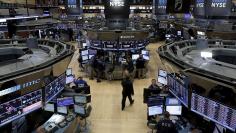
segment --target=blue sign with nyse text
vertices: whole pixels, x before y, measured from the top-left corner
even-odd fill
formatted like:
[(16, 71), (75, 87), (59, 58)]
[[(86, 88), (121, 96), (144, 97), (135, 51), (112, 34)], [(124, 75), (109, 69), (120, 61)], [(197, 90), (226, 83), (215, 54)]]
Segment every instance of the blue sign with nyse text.
[(230, 16), (231, 14), (231, 9), (232, 1), (230, 0), (208, 0), (206, 4), (206, 15), (209, 16)]

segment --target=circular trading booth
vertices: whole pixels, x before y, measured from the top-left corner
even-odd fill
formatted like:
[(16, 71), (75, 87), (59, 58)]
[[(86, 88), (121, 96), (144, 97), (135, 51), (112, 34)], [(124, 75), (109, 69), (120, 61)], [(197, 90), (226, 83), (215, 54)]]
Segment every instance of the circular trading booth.
[[(139, 58), (140, 54), (141, 55), (145, 61), (145, 67), (147, 66), (149, 59), (149, 52), (145, 49), (146, 47), (149, 43), (149, 35), (148, 31), (144, 30), (108, 30), (104, 28), (105, 29), (95, 30), (90, 30), (92, 29), (87, 30), (87, 37), (88, 39), (86, 43), (83, 43), (83, 46), (85, 49), (80, 50), (81, 54), (83, 63), (86, 67), (84, 68), (87, 68), (86, 72), (90, 75), (91, 73), (89, 61), (94, 55), (98, 56), (102, 56), (103, 60), (105, 64), (105, 69), (102, 75), (103, 75), (102, 78), (111, 80), (122, 79), (125, 71), (125, 67), (127, 64), (126, 60), (130, 57), (130, 59), (131, 57), (135, 67), (135, 61)], [(132, 75), (136, 76), (136, 71), (134, 67), (134, 70), (132, 74)], [(147, 69), (144, 70), (147, 71)]]
[[(236, 72), (235, 74), (236, 64), (235, 56), (236, 48), (236, 40), (196, 39), (198, 40), (187, 40), (171, 43), (161, 46), (158, 50), (161, 60), (166, 69), (167, 75), (164, 80), (168, 87), (170, 93), (172, 94), (183, 103), (183, 112), (182, 117), (186, 118), (190, 123), (194, 123), (204, 132), (209, 132), (209, 129), (206, 123), (210, 123), (204, 118), (206, 118), (217, 124), (221, 125), (227, 129), (227, 132), (230, 131), (234, 132), (235, 128), (235, 115), (236, 111), (235, 104), (236, 99), (235, 98), (236, 93), (235, 89), (236, 85)], [(160, 75), (158, 78), (158, 83), (162, 79)], [(218, 119), (223, 117), (226, 119)], [(204, 123), (202, 125), (197, 123)]]

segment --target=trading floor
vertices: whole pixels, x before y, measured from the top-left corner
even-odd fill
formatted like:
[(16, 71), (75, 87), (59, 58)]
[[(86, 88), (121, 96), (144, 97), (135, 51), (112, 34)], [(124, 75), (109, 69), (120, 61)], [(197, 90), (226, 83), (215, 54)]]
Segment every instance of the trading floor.
[(121, 97), (122, 99), (121, 91), (122, 93), (121, 81), (104, 81), (100, 83), (97, 83), (96, 80), (89, 80), (84, 73), (80, 71), (77, 60), (79, 55), (77, 50), (68, 68), (72, 68), (77, 77), (82, 75), (85, 79), (91, 85), (92, 103), (93, 110), (90, 118), (89, 116), (90, 129), (91, 133), (145, 133), (151, 130), (147, 126), (147, 105), (143, 103), (143, 88), (147, 87), (151, 84), (151, 79), (156, 78), (156, 74), (158, 69), (158, 67), (162, 67), (160, 62), (160, 58), (156, 52), (156, 49), (164, 43), (156, 43), (154, 44), (150, 44), (147, 48), (150, 52), (150, 60), (148, 68), (147, 78), (138, 80), (139, 79), (134, 80), (134, 89), (135, 96), (134, 94), (135, 103), (131, 106), (129, 106), (128, 98), (126, 102), (126, 107), (124, 111), (121, 111)]

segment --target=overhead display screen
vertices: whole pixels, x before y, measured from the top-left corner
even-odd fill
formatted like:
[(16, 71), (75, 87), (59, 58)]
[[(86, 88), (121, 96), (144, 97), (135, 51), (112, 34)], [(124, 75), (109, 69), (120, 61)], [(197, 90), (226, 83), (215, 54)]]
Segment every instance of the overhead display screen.
[(156, 3), (156, 9), (155, 7), (156, 11), (156, 14), (163, 15), (167, 14), (166, 13), (166, 10), (167, 0), (157, 0)]
[(188, 88), (184, 87), (187, 85), (185, 85), (176, 79), (174, 75), (172, 75), (168, 74), (167, 79), (167, 86), (169, 87), (169, 91), (178, 99), (179, 99), (181, 103), (187, 107), (188, 107), (188, 94), (189, 96)]
[(231, 10), (232, 0), (207, 0), (206, 3), (206, 15), (209, 16), (230, 16), (231, 14)]
[(219, 103), (202, 96), (192, 93), (191, 106), (191, 110), (196, 113), (205, 117), (227, 128), (233, 131), (235, 131), (236, 127), (236, 110), (233, 109)]
[(67, 6), (68, 14), (71, 15), (79, 15), (80, 13), (80, 0), (68, 0), (67, 2)]
[(25, 95), (18, 98), (2, 104), (0, 106), (0, 126), (2, 126), (10, 122), (27, 114), (33, 111), (42, 107), (42, 91), (40, 90), (36, 90), (38, 91), (35, 91)]
[(190, 9), (190, 7), (191, 1), (189, 0), (167, 0), (167, 5), (166, 9), (167, 13), (189, 13)]
[(205, 16), (205, 0), (195, 0), (195, 1), (194, 5), (195, 3), (194, 8), (194, 15), (197, 16)]
[(65, 73), (63, 74), (56, 79), (55, 80), (45, 87), (45, 103), (49, 102), (51, 99), (52, 99), (65, 88), (66, 82), (66, 77)]
[(104, 0), (106, 1), (105, 4), (105, 15), (106, 19), (128, 19), (129, 17), (130, 12), (130, 8), (129, 1), (127, 0)]

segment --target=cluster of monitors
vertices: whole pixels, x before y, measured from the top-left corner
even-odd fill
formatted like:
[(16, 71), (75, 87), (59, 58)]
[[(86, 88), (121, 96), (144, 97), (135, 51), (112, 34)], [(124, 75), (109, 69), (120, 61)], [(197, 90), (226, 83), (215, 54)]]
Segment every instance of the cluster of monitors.
[(88, 50), (83, 50), (81, 51), (82, 61), (87, 61), (91, 59), (91, 58), (97, 54), (97, 51), (95, 50), (90, 50), (92, 49)]
[(161, 69), (159, 69), (157, 76), (158, 74), (157, 79), (157, 81), (162, 84), (165, 85), (167, 85), (167, 71), (165, 71)]
[[(188, 88), (182, 83), (178, 80), (176, 78), (174, 75), (169, 74), (167, 75), (169, 91), (185, 106), (188, 107), (190, 101), (191, 103), (190, 102), (191, 111), (192, 111), (204, 117), (229, 129), (233, 131), (235, 131), (236, 127), (236, 110), (224, 105), (220, 103), (203, 96), (193, 93), (190, 94)], [(189, 95), (191, 95), (191, 100), (187, 99), (189, 98)]]
[(86, 110), (85, 105), (86, 104), (91, 102), (91, 95), (77, 95), (73, 97), (69, 97), (59, 98), (58, 97), (57, 102), (56, 104), (54, 103), (48, 103), (44, 106), (44, 110), (47, 111), (52, 112), (56, 112), (62, 114), (68, 114), (68, 108), (72, 106), (74, 107), (74, 112), (81, 115), (85, 115)]
[(222, 104), (212, 100), (206, 97), (193, 93), (192, 92), (191, 107), (191, 111), (192, 111), (204, 117), (229, 129), (233, 131), (235, 131), (236, 127), (236, 110), (226, 106)]
[(142, 41), (135, 41), (125, 42), (121, 42), (118, 44), (117, 42), (111, 41), (105, 41), (99, 42), (95, 41), (91, 41), (91, 44), (90, 45), (94, 47), (97, 47), (107, 49), (112, 49), (116, 50), (123, 49), (132, 49), (143, 48), (146, 44), (150, 43), (146, 40)]
[[(146, 50), (142, 50), (141, 53), (141, 54), (143, 57), (143, 59), (148, 60), (150, 60), (149, 53), (150, 52)], [(133, 54), (132, 56), (132, 60), (137, 60), (139, 58), (140, 54)]]
[(149, 97), (148, 100), (147, 104), (148, 106), (148, 115), (150, 116), (159, 115), (163, 114), (164, 111), (168, 111), (170, 114), (171, 115), (181, 115), (182, 113), (182, 108), (181, 104), (178, 99), (174, 98), (166, 98), (158, 96), (154, 96), (156, 97)]

